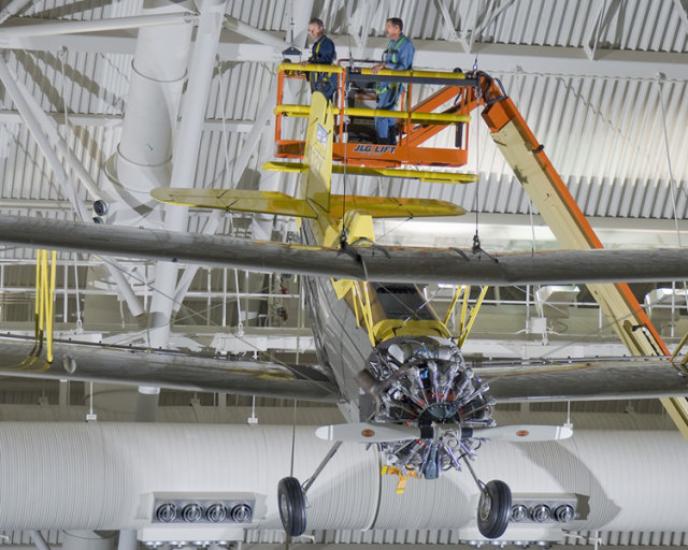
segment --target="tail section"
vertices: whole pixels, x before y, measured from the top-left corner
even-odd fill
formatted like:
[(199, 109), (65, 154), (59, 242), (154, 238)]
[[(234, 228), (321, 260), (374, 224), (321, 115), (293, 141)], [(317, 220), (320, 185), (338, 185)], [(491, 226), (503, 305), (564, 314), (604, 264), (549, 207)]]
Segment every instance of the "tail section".
[(300, 194), (297, 198), (281, 193), (256, 190), (192, 188), (188, 189), (158, 188), (152, 192), (153, 197), (162, 202), (185, 206), (247, 212), (263, 213), (309, 219), (315, 222), (310, 224), (314, 241), (323, 246), (338, 246), (341, 235), (345, 227), (350, 238), (355, 241), (356, 237), (374, 241), (372, 218), (400, 218), (450, 216), (462, 215), (466, 212), (459, 206), (449, 202), (427, 199), (331, 195), (331, 180), (333, 171), (332, 156), (335, 113), (321, 92), (313, 92), (307, 130), (303, 163), (284, 166), (277, 163), (267, 163), (281, 171), (301, 172)]
[(301, 189), (305, 199), (318, 214), (329, 218), (330, 208), (330, 191), (332, 171), (332, 154), (334, 115), (330, 109), (327, 101), (321, 92), (313, 92), (305, 142), (304, 163), (305, 170), (301, 177)]

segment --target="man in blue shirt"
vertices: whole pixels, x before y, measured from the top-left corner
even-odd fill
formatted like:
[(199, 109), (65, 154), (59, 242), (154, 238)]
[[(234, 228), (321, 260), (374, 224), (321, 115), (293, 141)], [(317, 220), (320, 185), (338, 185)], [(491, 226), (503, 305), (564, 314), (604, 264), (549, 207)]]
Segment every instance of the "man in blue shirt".
[[(383, 56), (382, 63), (375, 65), (372, 69), (374, 73), (384, 69), (388, 69), (400, 71), (411, 70), (415, 53), (415, 47), (409, 38), (403, 34), (403, 22), (399, 17), (387, 18), (385, 29), (389, 41)], [(376, 88), (377, 97), (376, 109), (391, 110), (395, 109), (404, 86), (397, 82), (380, 82)], [(397, 132), (396, 119), (390, 118), (376, 118), (375, 121), (378, 143), (385, 144), (396, 144), (396, 136)]]
[[(336, 53), (335, 46), (332, 40), (326, 36), (323, 21), (318, 18), (313, 18), (309, 21), (308, 30), (308, 34), (314, 41), (310, 58), (307, 63), (332, 65), (336, 58)], [(309, 80), (312, 92), (319, 91), (325, 96), (328, 101), (332, 101), (335, 92), (337, 88), (337, 75), (330, 73), (323, 73), (309, 72)]]

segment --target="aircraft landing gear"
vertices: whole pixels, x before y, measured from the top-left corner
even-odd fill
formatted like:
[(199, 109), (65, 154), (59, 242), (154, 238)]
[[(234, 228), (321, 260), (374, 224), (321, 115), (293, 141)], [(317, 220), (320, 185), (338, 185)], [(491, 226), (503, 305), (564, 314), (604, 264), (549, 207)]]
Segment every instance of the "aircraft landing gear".
[(501, 536), (505, 531), (509, 523), (511, 512), (511, 491), (506, 483), (500, 480), (493, 480), (485, 484), (482, 490), (478, 506), (477, 517), (478, 528), (481, 534), (487, 538), (493, 539)]
[(500, 480), (492, 480), (486, 483), (482, 482), (475, 473), (467, 457), (464, 457), (464, 462), (467, 466), (480, 491), (480, 497), (477, 510), (477, 522), (479, 531), (485, 538), (494, 539), (501, 537), (504, 533), (511, 519), (512, 497), (510, 488), (506, 483)]
[(281, 479), (278, 485), (278, 502), (280, 518), (285, 531), (288, 536), (294, 537), (303, 534), (306, 528), (306, 501), (305, 492), (297, 478), (291, 477), (286, 477)]
[(278, 485), (278, 508), (281, 522), (286, 533), (291, 537), (296, 537), (302, 535), (305, 531), (307, 526), (306, 511), (307, 505), (306, 494), (317, 478), (342, 445), (342, 441), (336, 441), (316, 469), (311, 477), (302, 484), (294, 477), (286, 477), (281, 479)]

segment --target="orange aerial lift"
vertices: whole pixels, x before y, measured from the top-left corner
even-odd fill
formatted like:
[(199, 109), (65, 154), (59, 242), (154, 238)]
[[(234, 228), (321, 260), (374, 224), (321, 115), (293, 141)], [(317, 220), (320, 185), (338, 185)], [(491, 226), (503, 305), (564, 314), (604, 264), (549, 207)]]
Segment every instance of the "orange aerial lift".
[[(371, 68), (346, 68), (337, 66), (282, 64), (278, 70), (276, 117), (275, 129), (276, 157), (283, 159), (302, 159), (305, 141), (284, 136), (284, 121), (286, 117), (307, 117), (309, 112), (309, 105), (284, 104), (284, 89), (286, 79), (301, 78), (312, 72), (331, 73), (338, 79), (338, 90), (336, 102), (332, 107), (338, 118), (333, 146), (333, 162), (345, 164), (351, 173), (364, 173), (368, 168), (439, 167), (459, 167), (467, 165), (470, 113), (476, 106), (477, 81), (460, 72), (402, 71), (382, 70), (374, 74)], [(397, 145), (381, 145), (374, 143), (373, 135), (353, 140), (351, 128), (357, 121), (369, 121), (380, 116), (399, 119), (400, 137)], [(365, 101), (366, 87), (376, 81), (391, 81), (405, 85), (399, 110), (380, 110), (358, 106)], [(427, 142), (448, 127), (454, 130), (454, 147), (431, 146)], [(443, 87), (430, 96), (413, 104), (414, 85), (429, 84)], [(475, 176), (467, 173), (450, 180), (456, 183), (475, 182)], [(368, 100), (374, 100), (374, 92), (369, 91)], [(351, 92), (353, 83), (357, 86), (358, 92)]]

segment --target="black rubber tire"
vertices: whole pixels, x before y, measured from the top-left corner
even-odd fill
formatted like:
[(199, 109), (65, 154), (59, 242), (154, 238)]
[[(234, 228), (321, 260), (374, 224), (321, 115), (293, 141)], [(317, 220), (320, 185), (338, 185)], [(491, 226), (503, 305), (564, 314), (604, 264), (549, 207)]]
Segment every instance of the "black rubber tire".
[(306, 501), (305, 494), (299, 481), (293, 477), (285, 477), (279, 481), (278, 488), (278, 508), (282, 524), (287, 535), (294, 537), (302, 535), (306, 529)]
[(478, 529), (483, 536), (490, 539), (496, 539), (503, 535), (509, 523), (511, 514), (512, 500), (511, 491), (508, 485), (504, 482), (500, 480), (493, 480), (486, 483), (485, 490), (481, 495), (480, 500), (478, 505), (477, 516)]

